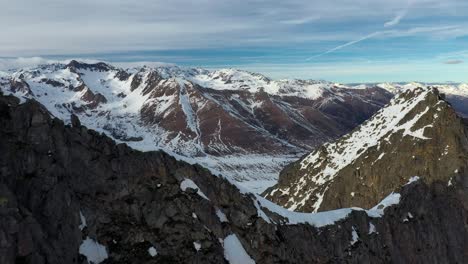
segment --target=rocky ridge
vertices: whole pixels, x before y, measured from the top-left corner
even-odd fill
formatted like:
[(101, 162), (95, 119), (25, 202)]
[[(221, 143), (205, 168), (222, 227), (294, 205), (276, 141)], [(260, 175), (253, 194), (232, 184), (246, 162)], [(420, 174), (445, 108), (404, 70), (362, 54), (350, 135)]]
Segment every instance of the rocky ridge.
[(400, 193), (391, 195), (372, 210), (345, 209), (315, 214), (292, 213), (251, 194), (241, 192), (238, 188), (221, 178), (212, 175), (202, 167), (181, 162), (162, 152), (139, 152), (81, 125), (79, 118), (72, 116), (71, 126), (52, 116), (48, 110), (35, 101), (27, 101), (21, 104), (17, 98), (0, 96), (0, 227), (0, 263), (22, 263), (165, 263), (455, 263), (464, 263), (468, 258), (467, 192), (468, 182), (466, 177), (454, 177), (450, 183), (437, 181), (429, 185), (420, 180), (403, 186)]
[(369, 208), (389, 194), (397, 190), (403, 184), (415, 176), (420, 176), (422, 181), (430, 183), (437, 181), (448, 181), (453, 177), (465, 176), (468, 163), (468, 144), (467, 127), (464, 120), (458, 116), (449, 103), (447, 103), (435, 88), (416, 88), (400, 93), (384, 108), (380, 110), (370, 119), (349, 134), (332, 143), (328, 143), (283, 170), (278, 184), (265, 192), (265, 197), (292, 210), (307, 212), (314, 212), (353, 206)]

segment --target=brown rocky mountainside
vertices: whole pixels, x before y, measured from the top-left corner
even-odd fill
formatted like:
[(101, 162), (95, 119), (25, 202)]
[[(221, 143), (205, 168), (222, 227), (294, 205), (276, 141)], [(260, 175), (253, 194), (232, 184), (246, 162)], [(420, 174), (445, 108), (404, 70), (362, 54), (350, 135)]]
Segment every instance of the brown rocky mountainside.
[(67, 64), (50, 64), (31, 69), (22, 69), (0, 75), (0, 88), (6, 93), (11, 93), (23, 100), (27, 98), (39, 101), (56, 117), (68, 124), (71, 113), (78, 116), (83, 124), (142, 151), (161, 149), (185, 161), (200, 163), (213, 171), (238, 180), (275, 180), (282, 165), (297, 159), (317, 146), (345, 134), (367, 119), (390, 100), (393, 95), (381, 88), (352, 89), (328, 82), (293, 80), (273, 81), (262, 75), (231, 69), (210, 71), (202, 69), (189, 69), (172, 66), (151, 68), (145, 67), (122, 69), (103, 63), (90, 64), (73, 61)]
[(463, 119), (458, 116), (449, 103), (446, 102), (435, 88), (418, 88), (409, 90), (398, 95), (384, 108), (376, 113), (373, 117), (351, 133), (332, 143), (326, 144), (297, 162), (292, 164), (283, 170), (278, 184), (265, 192), (265, 197), (285, 207), (302, 212), (314, 212), (353, 206), (369, 208), (416, 176), (428, 184), (438, 181), (449, 182), (452, 178), (466, 175), (468, 162), (468, 144), (467, 127)]
[(51, 117), (48, 110), (35, 101), (20, 102), (14, 97), (0, 95), (0, 263), (54, 264), (169, 263), (457, 263), (466, 263), (468, 259), (468, 230), (467, 179), (460, 176), (453, 179), (449, 187), (445, 181), (430, 184), (420, 181), (404, 186), (400, 192), (399, 201), (378, 214), (372, 211), (345, 209), (317, 214), (299, 214), (283, 210), (252, 194), (242, 193), (226, 180), (212, 175), (202, 167), (181, 162), (162, 152), (139, 152), (81, 125), (77, 116), (71, 116), (72, 125), (65, 125), (61, 120)]

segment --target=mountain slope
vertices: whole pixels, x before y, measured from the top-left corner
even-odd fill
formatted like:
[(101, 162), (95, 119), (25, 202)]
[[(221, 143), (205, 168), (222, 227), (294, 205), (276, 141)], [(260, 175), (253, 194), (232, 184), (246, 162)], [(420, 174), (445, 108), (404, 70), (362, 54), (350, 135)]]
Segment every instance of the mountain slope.
[(71, 112), (77, 115), (83, 124), (111, 136), (115, 139), (142, 151), (162, 149), (181, 159), (192, 163), (197, 162), (212, 170), (239, 181), (252, 180), (275, 180), (282, 166), (325, 142), (341, 136), (365, 120), (386, 103), (392, 95), (381, 88), (356, 90), (325, 82), (290, 80), (273, 81), (261, 75), (231, 69), (211, 71), (200, 69), (185, 69), (173, 66), (153, 68), (143, 67), (124, 70), (104, 63), (88, 64), (72, 61), (68, 64), (51, 64), (32, 69), (19, 70), (1, 75), (0, 87), (7, 94), (11, 93), (20, 98), (33, 98), (44, 104), (52, 114), (68, 123)]
[(306, 212), (313, 212), (353, 206), (369, 208), (413, 177), (420, 176), (423, 181), (430, 183), (440, 180), (446, 182), (452, 177), (465, 174), (468, 163), (468, 140), (466, 128), (463, 119), (459, 118), (450, 105), (443, 100), (435, 88), (415, 88), (399, 94), (384, 108), (379, 111), (371, 118), (352, 132), (333, 143), (328, 143), (287, 168), (281, 173), (279, 183), (265, 192), (265, 197), (290, 209)]
[(51, 118), (49, 112), (36, 101), (28, 101), (20, 104), (16, 98), (0, 96), (0, 218), (0, 264), (24, 263), (29, 264), (96, 263), (279, 263), (465, 263), (467, 259), (468, 232), (466, 222), (468, 216), (466, 187), (462, 178), (453, 180), (450, 187), (445, 183), (426, 184), (420, 181), (405, 185), (399, 195), (394, 194), (381, 203), (390, 206), (367, 211), (349, 208), (316, 214), (303, 214), (290, 212), (251, 194), (245, 194), (224, 179), (212, 175), (203, 168), (178, 161), (163, 152), (139, 152), (81, 125), (77, 116), (71, 116), (72, 126), (65, 126), (61, 120)]

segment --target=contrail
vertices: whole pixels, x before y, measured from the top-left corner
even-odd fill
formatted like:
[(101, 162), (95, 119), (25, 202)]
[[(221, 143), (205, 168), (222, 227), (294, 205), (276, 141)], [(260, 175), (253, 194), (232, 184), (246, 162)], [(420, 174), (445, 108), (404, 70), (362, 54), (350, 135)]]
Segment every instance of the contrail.
[[(355, 44), (368, 39), (376, 36), (380, 34), (384, 34), (389, 31), (378, 31), (363, 37), (357, 40), (352, 41), (336, 47), (317, 55), (307, 58), (306, 61), (309, 61), (344, 48)], [(392, 27), (398, 25), (400, 22), (408, 13), (413, 4), (414, 0), (408, 0), (406, 8), (400, 12), (391, 20), (385, 23), (384, 24), (384, 28)]]
[(320, 54), (307, 58), (306, 61), (309, 61), (322, 56), (336, 51), (344, 48), (355, 44), (368, 39), (376, 36), (382, 33), (381, 31), (378, 31), (371, 34), (365, 36), (357, 40), (352, 41), (336, 47), (326, 51)]

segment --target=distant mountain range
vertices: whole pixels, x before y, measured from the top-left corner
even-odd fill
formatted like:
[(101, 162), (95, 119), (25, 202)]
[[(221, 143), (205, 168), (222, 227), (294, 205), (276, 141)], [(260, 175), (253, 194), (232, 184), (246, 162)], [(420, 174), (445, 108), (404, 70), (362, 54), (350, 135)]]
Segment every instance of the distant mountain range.
[[(29, 98), (37, 100), (47, 108), (52, 115), (70, 123), (72, 114), (76, 115), (84, 125), (110, 136), (119, 142), (124, 142), (135, 149), (144, 150), (154, 150), (161, 149), (182, 160), (203, 165), (215, 173), (243, 183), (247, 187), (259, 192), (275, 183), (280, 170), (287, 164), (325, 143), (344, 135), (366, 120), (390, 101), (394, 94), (406, 89), (424, 85), (415, 83), (401, 84), (381, 84), (345, 85), (322, 81), (300, 80), (272, 80), (262, 75), (234, 69), (208, 70), (197, 68), (183, 68), (175, 66), (143, 67), (123, 69), (104, 63), (89, 64), (71, 60), (69, 64), (49, 64), (27, 69), (19, 69), (0, 73), (0, 86), (3, 92), (24, 99)], [(443, 84), (439, 89), (462, 115), (468, 116), (468, 86)]]

